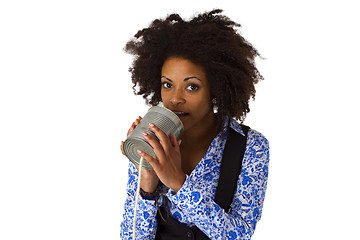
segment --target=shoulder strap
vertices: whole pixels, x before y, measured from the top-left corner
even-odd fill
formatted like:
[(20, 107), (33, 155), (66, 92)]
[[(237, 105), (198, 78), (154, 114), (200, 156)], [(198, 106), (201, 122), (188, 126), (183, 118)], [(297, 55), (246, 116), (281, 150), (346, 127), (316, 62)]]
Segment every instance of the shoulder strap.
[(242, 166), (242, 162), (244, 155), (246, 147), (248, 130), (250, 129), (248, 126), (242, 125), (241, 126), (245, 136), (243, 136), (231, 128), (229, 127), (228, 131), (228, 135), (223, 154), (220, 170), (220, 175), (215, 197), (215, 202), (227, 212), (232, 202), (235, 191), (237, 186), (237, 182), (241, 171)]

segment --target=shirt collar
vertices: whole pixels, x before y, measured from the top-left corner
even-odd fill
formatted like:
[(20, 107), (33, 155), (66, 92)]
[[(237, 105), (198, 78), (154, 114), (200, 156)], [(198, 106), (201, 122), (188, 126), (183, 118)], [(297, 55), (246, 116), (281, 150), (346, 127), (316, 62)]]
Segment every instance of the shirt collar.
[[(242, 129), (241, 126), (241, 125), (237, 120), (233, 119), (231, 119), (230, 122), (230, 126), (233, 130), (237, 132), (243, 136), (245, 136), (245, 134)], [(228, 119), (230, 118), (226, 117), (225, 122), (224, 128), (224, 132), (227, 132), (228, 127), (229, 123)]]

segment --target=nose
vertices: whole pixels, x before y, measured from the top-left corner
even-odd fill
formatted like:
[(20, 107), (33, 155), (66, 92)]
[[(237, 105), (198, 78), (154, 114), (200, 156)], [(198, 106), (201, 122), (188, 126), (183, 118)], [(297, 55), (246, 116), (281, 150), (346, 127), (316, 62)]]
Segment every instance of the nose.
[(176, 92), (175, 90), (171, 96), (170, 102), (174, 105), (179, 105), (185, 103), (186, 101), (181, 90), (176, 90)]

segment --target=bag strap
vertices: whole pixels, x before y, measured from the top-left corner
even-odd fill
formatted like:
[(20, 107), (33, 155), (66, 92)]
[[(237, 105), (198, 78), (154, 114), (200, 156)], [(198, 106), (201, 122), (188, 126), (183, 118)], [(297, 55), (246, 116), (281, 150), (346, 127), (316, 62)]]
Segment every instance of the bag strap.
[(238, 133), (230, 127), (228, 129), (228, 135), (227, 140), (221, 161), (219, 181), (216, 191), (215, 202), (227, 212), (232, 202), (234, 193), (236, 189), (239, 176), (241, 172), (242, 164), (243, 159), (246, 148), (248, 130), (250, 129), (248, 126), (242, 125), (241, 126), (245, 136)]

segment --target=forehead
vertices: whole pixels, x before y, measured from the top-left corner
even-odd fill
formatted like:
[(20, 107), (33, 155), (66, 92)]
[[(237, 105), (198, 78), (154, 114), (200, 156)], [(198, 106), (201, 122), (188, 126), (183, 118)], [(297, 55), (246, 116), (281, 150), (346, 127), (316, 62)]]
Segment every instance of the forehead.
[(175, 57), (171, 57), (167, 59), (166, 59), (161, 70), (162, 75), (166, 75), (167, 77), (171, 77), (171, 76), (175, 77), (178, 76), (180, 77), (193, 75), (199, 77), (206, 78), (206, 75), (204, 69), (201, 65), (193, 63), (192, 61), (183, 58)]

